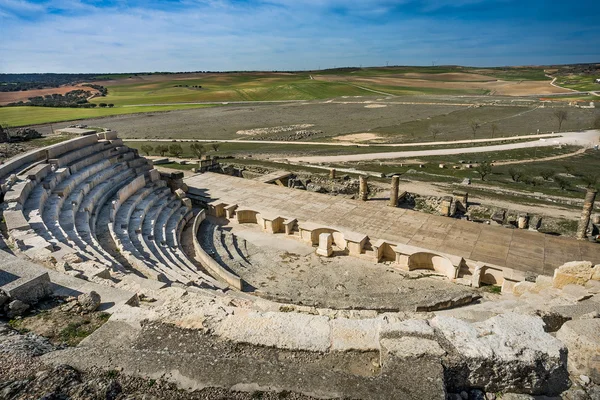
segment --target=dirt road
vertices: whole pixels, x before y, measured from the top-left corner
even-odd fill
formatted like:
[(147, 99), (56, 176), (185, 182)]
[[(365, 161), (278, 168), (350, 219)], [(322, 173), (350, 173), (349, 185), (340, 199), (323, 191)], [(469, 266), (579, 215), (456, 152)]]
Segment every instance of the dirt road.
[[(459, 148), (425, 150), (415, 151), (402, 151), (362, 154), (343, 155), (333, 156), (309, 156), (288, 158), (289, 162), (320, 163), (333, 163), (357, 161), (389, 159), (406, 158), (415, 158), (427, 156), (452, 155), (503, 151), (524, 148), (555, 146), (561, 144), (576, 145), (584, 147), (591, 147), (599, 144), (600, 134), (600, 130), (590, 130), (582, 132), (568, 132), (557, 134), (558, 137), (540, 140), (497, 145)], [(445, 142), (445, 144), (452, 144), (456, 142)]]

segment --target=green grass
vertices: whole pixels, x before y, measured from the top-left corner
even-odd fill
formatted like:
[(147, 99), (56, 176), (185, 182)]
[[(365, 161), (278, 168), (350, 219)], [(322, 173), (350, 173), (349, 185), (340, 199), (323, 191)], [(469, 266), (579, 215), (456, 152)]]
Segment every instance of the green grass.
[(179, 105), (175, 106), (154, 106), (132, 107), (94, 108), (95, 109), (79, 108), (63, 108), (23, 106), (17, 107), (0, 107), (0, 125), (7, 125), (13, 127), (25, 126), (39, 124), (94, 118), (116, 115), (150, 112), (155, 112), (194, 108), (210, 107), (210, 105)]
[[(483, 181), (474, 169), (453, 169), (451, 165), (459, 165), (460, 160), (471, 162), (529, 159), (546, 157), (575, 152), (578, 148), (574, 146), (565, 146), (560, 149), (551, 147), (535, 149), (518, 149), (501, 152), (454, 155), (450, 155), (442, 157), (419, 157), (426, 168), (420, 168), (414, 164), (400, 166), (401, 161), (381, 163), (377, 160), (366, 162), (347, 164), (331, 164), (332, 168), (346, 168), (351, 166), (359, 170), (376, 172), (385, 174), (396, 173), (400, 174), (406, 179), (428, 182), (453, 183), (459, 183), (465, 178), (470, 178), (475, 183), (493, 188), (497, 187), (514, 193), (514, 196), (509, 194), (503, 195), (504, 200), (544, 204), (544, 201), (527, 198), (525, 201), (517, 192), (540, 193), (561, 197), (582, 198), (585, 191), (586, 182), (582, 176), (587, 174), (600, 177), (600, 151), (589, 150), (581, 155), (555, 160), (496, 166), (492, 167), (492, 173)], [(570, 188), (562, 190), (552, 177), (545, 181), (541, 176), (542, 171), (550, 169), (553, 174), (565, 174), (569, 171)], [(509, 173), (510, 168), (516, 168), (522, 170), (523, 174), (530, 178), (535, 178), (536, 185), (523, 182), (514, 182)], [(445, 163), (448, 167), (444, 169), (438, 168), (438, 163)], [(481, 191), (480, 195), (487, 196), (491, 195), (485, 191)], [(469, 191), (474, 193), (478, 190), (470, 186)], [(501, 196), (494, 193), (495, 198)]]
[[(92, 102), (98, 103), (103, 102), (118, 105), (154, 104), (198, 102), (263, 101), (292, 100), (305, 100), (324, 99), (343, 96), (373, 95), (369, 92), (343, 83), (312, 80), (305, 73), (290, 74), (239, 73), (241, 74), (207, 74), (203, 77), (167, 75), (162, 80), (155, 77), (142, 82), (132, 82), (125, 81), (107, 85), (109, 91), (107, 96), (93, 99)], [(202, 86), (201, 89), (191, 87), (196, 85)], [(177, 85), (186, 85), (190, 87), (177, 87)]]
[(580, 91), (600, 91), (600, 84), (595, 83), (595, 79), (599, 76), (594, 76), (570, 75), (565, 76), (558, 76), (555, 84), (559, 85), (559, 86)]
[(65, 342), (68, 343), (75, 341), (78, 342), (82, 339), (90, 335), (93, 331), (90, 325), (89, 321), (84, 321), (80, 322), (72, 322), (67, 325), (59, 334), (60, 339)]

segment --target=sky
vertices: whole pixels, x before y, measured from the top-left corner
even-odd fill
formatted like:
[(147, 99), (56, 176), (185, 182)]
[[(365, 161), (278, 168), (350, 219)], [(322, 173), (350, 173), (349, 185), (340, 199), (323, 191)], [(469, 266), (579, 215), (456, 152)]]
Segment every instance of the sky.
[(349, 66), (415, 65), (455, 65), (480, 66), (536, 65), (600, 62), (600, 3), (596, 0), (567, 1), (563, 0), (281, 0), (69, 0), (44, 1), (22, 0), (0, 0), (0, 73), (37, 72), (110, 72), (288, 70), (309, 70)]

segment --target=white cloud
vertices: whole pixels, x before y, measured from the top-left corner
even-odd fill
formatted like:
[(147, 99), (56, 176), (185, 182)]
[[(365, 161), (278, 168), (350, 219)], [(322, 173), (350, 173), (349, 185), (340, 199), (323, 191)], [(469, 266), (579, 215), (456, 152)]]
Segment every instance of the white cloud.
[[(177, 7), (165, 8), (164, 3), (124, 3), (104, 8), (72, 0), (58, 0), (42, 4), (13, 0), (0, 0), (0, 55), (0, 72), (102, 72), (285, 69), (308, 69), (356, 65), (413, 64), (430, 64), (433, 60), (447, 64), (508, 64), (513, 54), (522, 54), (520, 59), (530, 59), (527, 53), (538, 57), (526, 63), (542, 62), (555, 52), (550, 43), (562, 43), (557, 39), (549, 40), (547, 30), (534, 28), (535, 22), (525, 27), (511, 27), (499, 22), (474, 22), (467, 25), (459, 20), (447, 19), (440, 21), (426, 16), (395, 14), (391, 17), (388, 10), (405, 1), (366, 0), (362, 2), (350, 2), (339, 0), (272, 0), (248, 5), (222, 0), (195, 1), (185, 0)], [(600, 47), (599, 38), (587, 42), (567, 42), (570, 54), (584, 55), (592, 49)], [(559, 38), (574, 28), (566, 24), (554, 24), (553, 31)], [(598, 27), (591, 27), (586, 36), (598, 38)], [(40, 6), (44, 11), (60, 9), (69, 12), (48, 12), (38, 15)], [(35, 11), (28, 17), (21, 16), (30, 8)], [(335, 7), (344, 8), (344, 12), (330, 12)], [(458, 0), (463, 3), (481, 0)], [(435, 1), (438, 6), (448, 0)]]

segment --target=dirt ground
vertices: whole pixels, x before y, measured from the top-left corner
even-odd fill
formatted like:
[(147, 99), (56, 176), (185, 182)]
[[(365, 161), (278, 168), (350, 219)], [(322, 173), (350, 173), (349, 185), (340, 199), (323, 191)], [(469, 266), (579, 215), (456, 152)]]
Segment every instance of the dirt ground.
[(358, 133), (354, 134), (351, 134), (338, 136), (333, 138), (335, 140), (347, 142), (361, 142), (370, 141), (378, 139), (381, 139), (381, 136), (371, 133)]
[(53, 94), (64, 94), (71, 91), (76, 90), (87, 90), (93, 93), (98, 93), (98, 91), (90, 87), (86, 87), (79, 85), (69, 85), (67, 86), (63, 86), (56, 88), (52, 88), (29, 90), (25, 91), (9, 92), (0, 92), (0, 105), (5, 105), (13, 102), (26, 101), (31, 97), (42, 96)]
[[(551, 132), (557, 129), (556, 119), (553, 115), (555, 108), (536, 108), (540, 103), (531, 99), (519, 101), (490, 96), (461, 99), (462, 103), (446, 104), (452, 97), (436, 97), (410, 98), (411, 102), (404, 102), (405, 98), (382, 99), (370, 97), (352, 98), (324, 102), (318, 101), (278, 104), (234, 105), (199, 109), (124, 115), (77, 121), (84, 124), (115, 129), (123, 139), (245, 139), (250, 138), (267, 140), (281, 136), (280, 128), (308, 124), (313, 125), (309, 130), (317, 132), (306, 140), (317, 141), (341, 135), (361, 133), (372, 133), (383, 137), (387, 142), (416, 142), (433, 140), (429, 129), (432, 124), (438, 124), (443, 128), (436, 140), (474, 139), (468, 121), (477, 120), (482, 124), (476, 138), (491, 137), (491, 123), (497, 124), (496, 137), (529, 134), (539, 132)], [(563, 130), (576, 130), (591, 126), (598, 110), (569, 107), (569, 116), (562, 126)], [(36, 125), (37, 130), (44, 134), (51, 133), (51, 125)], [(388, 107), (374, 108), (364, 108), (374, 104), (384, 104)], [(67, 121), (63, 124), (54, 124), (55, 129), (69, 125)], [(251, 136), (237, 134), (248, 131), (256, 134)], [(479, 107), (474, 104), (490, 104)]]
[[(450, 77), (441, 77), (440, 80), (436, 79), (431, 79), (430, 74), (426, 74), (426, 79), (418, 79), (417, 76), (422, 74), (404, 74), (405, 77), (397, 76), (367, 77), (354, 77), (331, 75), (317, 75), (314, 79), (332, 82), (338, 81), (351, 82), (358, 84), (373, 84), (391, 86), (422, 88), (463, 90), (468, 89), (480, 89), (490, 91), (490, 94), (512, 96), (521, 96), (537, 94), (570, 93), (570, 90), (552, 86), (549, 81), (506, 81), (475, 75), (469, 80), (460, 80), (465, 78), (461, 75), (471, 75), (457, 73), (455, 74), (442, 74), (445, 75), (454, 75)], [(418, 75), (413, 78), (407, 75)], [(441, 79), (453, 79), (447, 81)]]
[(285, 238), (274, 242), (269, 235), (252, 225), (230, 224), (232, 232), (245, 240), (250, 255), (248, 267), (232, 264), (235, 272), (256, 289), (258, 295), (274, 300), (318, 307), (342, 309), (360, 309), (406, 311), (415, 311), (418, 306), (426, 306), (453, 299), (468, 297), (475, 293), (473, 289), (451, 283), (445, 277), (439, 276), (432, 271), (405, 272), (390, 266), (346, 255), (338, 250), (336, 256), (328, 258), (316, 255), (315, 248), (298, 240)]

